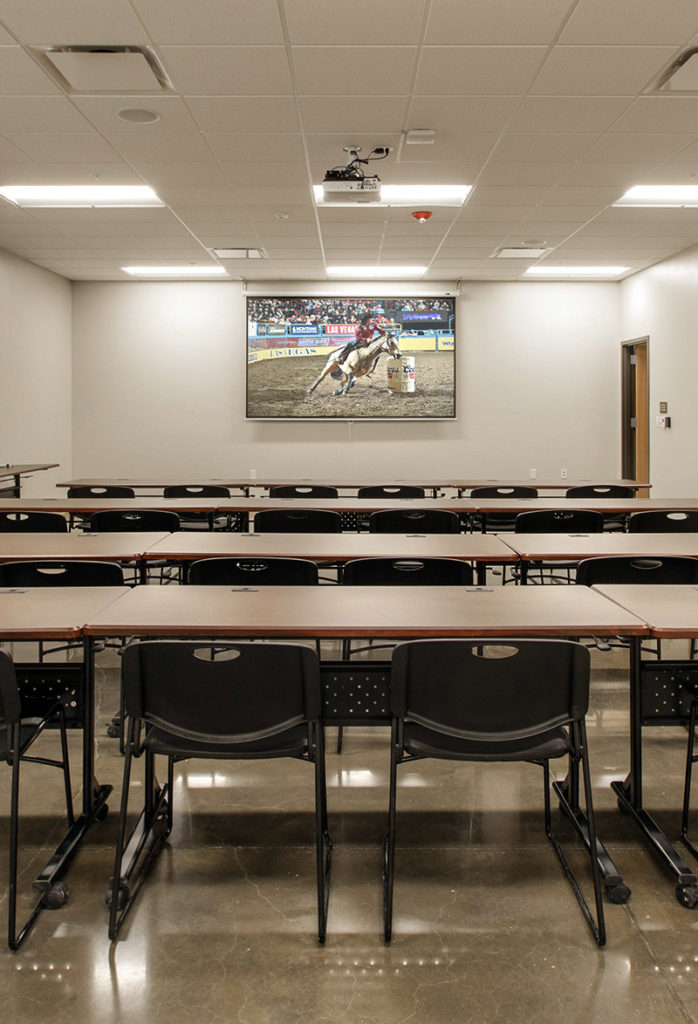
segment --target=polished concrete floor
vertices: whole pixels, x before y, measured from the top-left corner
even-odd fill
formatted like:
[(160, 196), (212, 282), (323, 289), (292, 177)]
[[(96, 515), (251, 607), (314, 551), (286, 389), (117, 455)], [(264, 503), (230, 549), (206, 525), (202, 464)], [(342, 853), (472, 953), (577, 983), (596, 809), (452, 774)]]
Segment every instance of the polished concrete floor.
[[(174, 828), (117, 943), (109, 944), (104, 896), (112, 861), (121, 766), (116, 740), (106, 738), (104, 725), (117, 704), (118, 660), (112, 652), (99, 657), (97, 775), (116, 786), (107, 820), (93, 827), (65, 878), (71, 894), (65, 908), (44, 912), (19, 953), (0, 953), (0, 978), (4, 1018), (14, 1023), (135, 1021), (345, 1024), (434, 1024), (511, 1022), (617, 1024), (698, 1021), (698, 910), (683, 909), (674, 898), (674, 884), (617, 807), (608, 783), (627, 769), (627, 655), (595, 652), (590, 740), (600, 831), (633, 892), (626, 906), (606, 904), (608, 945), (596, 948), (542, 829), (540, 771), (532, 766), (482, 766), (421, 762), (403, 770), (399, 794), (399, 838), (393, 943), (386, 947), (381, 934), (381, 840), (385, 827), (388, 756), (386, 730), (348, 729), (343, 753), (328, 752), (330, 827), (335, 841), (327, 944), (317, 945), (312, 834), (312, 768), (296, 762), (189, 763), (177, 773)], [(24, 771), (23, 906), (27, 906), (31, 880), (59, 830), (60, 783), (51, 769), (28, 765)], [(686, 733), (678, 727), (646, 731), (646, 802), (672, 834), (677, 835)], [(1, 778), (0, 824), (7, 834), (7, 770)], [(72, 734), (77, 774), (80, 736)], [(0, 886), (4, 930), (6, 894)], [(6, 877), (6, 852), (0, 867)]]

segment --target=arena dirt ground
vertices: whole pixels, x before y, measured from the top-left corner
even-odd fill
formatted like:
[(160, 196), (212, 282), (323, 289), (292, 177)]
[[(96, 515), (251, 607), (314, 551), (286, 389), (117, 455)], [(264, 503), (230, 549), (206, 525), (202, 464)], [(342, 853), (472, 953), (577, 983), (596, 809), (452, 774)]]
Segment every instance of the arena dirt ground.
[(333, 396), (333, 390), (340, 385), (328, 375), (311, 396), (306, 391), (321, 372), (326, 362), (326, 356), (314, 356), (266, 360), (248, 367), (247, 415), (256, 418), (396, 418), (445, 417), (454, 416), (454, 361), (452, 352), (410, 352), (415, 358), (415, 392), (411, 394), (393, 394), (387, 389), (386, 357), (382, 356), (372, 377), (359, 377), (349, 395)]

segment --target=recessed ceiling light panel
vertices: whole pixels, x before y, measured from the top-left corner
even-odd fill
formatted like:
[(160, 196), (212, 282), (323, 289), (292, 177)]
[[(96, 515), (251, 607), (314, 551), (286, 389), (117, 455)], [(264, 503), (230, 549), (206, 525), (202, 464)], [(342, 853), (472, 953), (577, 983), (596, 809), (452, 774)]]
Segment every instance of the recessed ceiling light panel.
[(355, 201), (349, 196), (339, 202), (325, 194), (322, 185), (313, 186), (315, 201), (318, 206), (349, 205), (380, 207), (403, 206), (415, 206), (424, 204), (428, 206), (461, 207), (471, 190), (472, 186), (462, 185), (390, 185), (382, 184), (379, 198), (368, 203)]
[(538, 265), (527, 269), (524, 276), (543, 278), (576, 278), (583, 279), (616, 278), (632, 268), (622, 266), (566, 266), (556, 265), (552, 266)]
[(166, 205), (149, 186), (28, 186), (16, 185), (0, 187), (0, 196), (21, 207), (65, 207), (69, 208), (92, 207), (160, 207)]
[(214, 264), (209, 265), (173, 266), (125, 266), (120, 269), (132, 276), (147, 278), (198, 278), (227, 276), (224, 268)]
[(618, 200), (612, 205), (616, 207), (665, 207), (669, 208), (698, 207), (698, 186), (659, 186), (639, 185), (630, 189)]
[(427, 272), (427, 266), (327, 266), (327, 276), (336, 277), (359, 278), (387, 278), (420, 277)]

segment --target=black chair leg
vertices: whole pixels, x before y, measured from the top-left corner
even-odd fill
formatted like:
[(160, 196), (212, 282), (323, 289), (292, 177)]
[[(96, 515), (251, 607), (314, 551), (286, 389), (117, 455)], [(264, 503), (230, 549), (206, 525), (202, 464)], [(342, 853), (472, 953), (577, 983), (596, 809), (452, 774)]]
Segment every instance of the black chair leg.
[(384, 942), (391, 942), (392, 934), (393, 902), (395, 858), (396, 808), (397, 755), (395, 747), (396, 741), (394, 727), (391, 745), (391, 763), (389, 789), (389, 806), (388, 829), (384, 841), (383, 853), (384, 857), (383, 898), (384, 933)]
[(333, 847), (328, 828), (326, 782), (324, 750), (324, 739), (322, 726), (318, 724), (314, 729), (315, 737), (315, 801), (317, 898), (318, 906), (318, 941), (323, 945), (326, 939), (329, 898), (329, 889), (332, 851)]
[(695, 748), (695, 739), (696, 717), (698, 702), (694, 700), (691, 704), (688, 727), (688, 738), (686, 755), (685, 774), (681, 826), (681, 840), (695, 857), (698, 857), (698, 849), (688, 838), (688, 831), (690, 808), (690, 801), (693, 765), (696, 761)]

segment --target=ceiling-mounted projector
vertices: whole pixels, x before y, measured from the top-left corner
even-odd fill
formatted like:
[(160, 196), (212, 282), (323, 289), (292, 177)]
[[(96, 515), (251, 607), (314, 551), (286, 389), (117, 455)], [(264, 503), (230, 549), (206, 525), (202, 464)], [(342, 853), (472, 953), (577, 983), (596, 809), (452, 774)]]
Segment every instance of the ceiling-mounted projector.
[(324, 198), (333, 202), (363, 202), (367, 203), (380, 201), (381, 181), (377, 176), (368, 176), (359, 178), (339, 174), (335, 171), (328, 171), (323, 182), (323, 192)]

